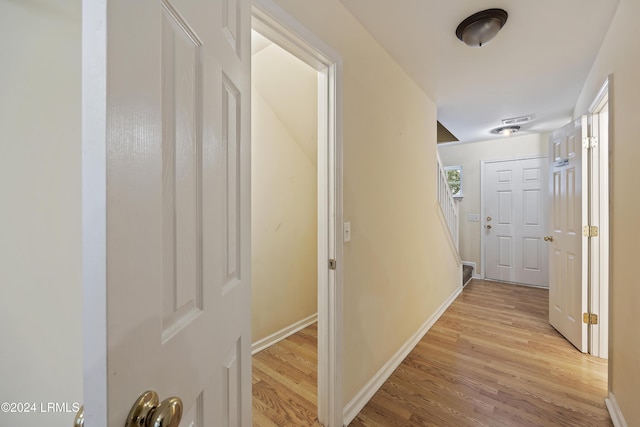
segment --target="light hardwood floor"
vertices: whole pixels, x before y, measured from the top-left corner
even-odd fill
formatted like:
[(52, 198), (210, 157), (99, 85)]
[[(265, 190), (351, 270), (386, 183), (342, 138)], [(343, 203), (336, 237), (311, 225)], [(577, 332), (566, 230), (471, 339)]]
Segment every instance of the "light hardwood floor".
[[(456, 426), (613, 426), (603, 402), (607, 391), (607, 361), (579, 353), (548, 324), (548, 290), (473, 280), (349, 426)], [(312, 327), (254, 356), (254, 426), (286, 425), (291, 426), (316, 425), (315, 327)]]

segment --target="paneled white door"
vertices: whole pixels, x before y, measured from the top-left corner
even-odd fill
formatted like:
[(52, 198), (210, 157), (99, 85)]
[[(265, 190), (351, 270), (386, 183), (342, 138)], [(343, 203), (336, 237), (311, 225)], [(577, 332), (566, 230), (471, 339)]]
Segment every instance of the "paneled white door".
[(490, 279), (547, 287), (548, 283), (547, 245), (543, 239), (547, 229), (547, 208), (548, 204), (547, 183), (547, 158), (532, 158), (526, 159), (491, 162), (485, 163), (484, 180), (483, 224), (484, 228), (486, 277)]
[(144, 390), (156, 390), (161, 400), (176, 395), (185, 403), (181, 426), (251, 426), (250, 235), (250, 5), (249, 0), (86, 0), (83, 5), (83, 273), (85, 345), (85, 426), (122, 427), (133, 403)]
[(577, 348), (583, 352), (587, 352), (587, 325), (583, 323), (582, 314), (587, 312), (587, 298), (586, 275), (583, 269), (587, 267), (586, 253), (583, 254), (583, 238), (582, 234), (583, 214), (587, 210), (582, 208), (587, 199), (582, 194), (587, 187), (583, 184), (584, 180), (583, 173), (586, 169), (583, 164), (587, 157), (582, 155), (582, 135), (586, 133), (586, 119), (579, 119), (552, 133), (550, 137), (550, 173), (549, 192), (551, 196), (549, 213), (550, 217), (550, 236), (554, 239), (550, 244), (549, 258), (550, 270), (549, 317), (550, 324), (563, 335)]

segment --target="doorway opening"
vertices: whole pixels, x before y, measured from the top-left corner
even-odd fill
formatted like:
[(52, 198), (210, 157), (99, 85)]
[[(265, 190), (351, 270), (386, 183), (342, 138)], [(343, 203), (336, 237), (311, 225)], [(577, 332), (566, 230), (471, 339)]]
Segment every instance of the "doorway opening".
[[(270, 405), (276, 397), (295, 402), (298, 410), (290, 414), (275, 412), (273, 416), (290, 418), (289, 423), (307, 424), (317, 416), (317, 331), (318, 305), (318, 212), (326, 207), (317, 197), (318, 134), (317, 115), (318, 100), (317, 71), (256, 31), (252, 29), (252, 93), (251, 196), (252, 202), (251, 229), (253, 368), (254, 408)], [(254, 418), (272, 416), (270, 412), (263, 414), (254, 414)]]
[[(257, 104), (271, 104), (272, 115), (278, 117), (277, 127), (284, 128), (294, 142), (289, 143), (289, 154), (276, 155), (274, 150), (265, 154), (268, 158), (258, 159), (258, 151), (266, 147), (252, 147), (252, 158), (268, 169), (280, 169), (285, 156), (291, 157), (287, 162), (300, 172), (297, 178), (283, 170), (276, 171), (286, 178), (279, 181), (288, 188), (267, 188), (270, 193), (276, 192), (286, 207), (281, 213), (290, 215), (304, 204), (307, 214), (299, 223), (306, 225), (290, 233), (294, 240), (306, 240), (306, 256), (304, 262), (297, 262), (286, 257), (277, 258), (267, 269), (293, 272), (298, 269), (306, 271), (306, 278), (315, 267), (316, 277), (308, 280), (316, 291), (317, 306), (317, 421), (327, 427), (342, 426), (343, 412), (341, 373), (342, 361), (342, 240), (337, 237), (341, 235), (342, 213), (342, 170), (340, 81), (341, 59), (334, 51), (270, 0), (254, 0), (252, 12), (252, 28), (257, 39), (255, 62), (268, 64), (267, 76), (255, 76), (255, 87), (265, 84), (260, 95), (253, 100)], [(297, 330), (304, 329), (307, 340), (315, 331), (303, 328), (315, 322), (314, 313), (299, 314), (301, 319), (276, 332), (280, 339)], [(314, 136), (309, 124), (313, 120), (297, 118), (309, 107), (303, 107), (298, 98), (309, 91), (315, 92), (316, 130)], [(289, 76), (289, 71), (274, 69), (274, 54), (290, 64), (298, 61), (297, 69), (307, 76), (299, 89), (294, 88), (294, 78)], [(279, 221), (269, 225), (272, 234), (285, 234), (285, 227), (295, 223), (288, 219), (287, 224)], [(316, 234), (315, 261), (308, 256), (313, 250), (310, 246), (313, 230)], [(261, 202), (264, 207), (273, 208), (277, 202), (271, 195)], [(252, 135), (252, 146), (266, 135), (261, 131)], [(263, 77), (281, 81), (277, 84), (261, 82)], [(312, 218), (314, 191), (317, 195), (315, 207), (316, 217)], [(306, 296), (307, 312), (311, 299), (307, 290)], [(309, 83), (309, 72), (316, 83)], [(267, 244), (267, 251), (278, 252)], [(292, 297), (284, 291), (283, 299)], [(289, 197), (295, 190), (298, 198)], [(315, 190), (313, 186), (313, 173), (315, 173)], [(257, 55), (265, 56), (263, 62)], [(269, 346), (266, 341), (260, 347)], [(258, 233), (262, 230), (251, 230)]]

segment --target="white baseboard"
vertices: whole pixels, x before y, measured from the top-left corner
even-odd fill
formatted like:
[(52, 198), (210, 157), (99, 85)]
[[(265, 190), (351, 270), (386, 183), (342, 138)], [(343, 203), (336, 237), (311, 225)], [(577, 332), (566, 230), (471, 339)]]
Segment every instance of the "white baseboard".
[(252, 344), (252, 356), (259, 352), (294, 334), (316, 322), (317, 322), (318, 317), (317, 313), (314, 314), (295, 323), (262, 339), (259, 340)]
[(612, 392), (609, 392), (608, 398), (604, 399), (613, 423), (615, 427), (627, 427), (627, 424), (622, 413), (615, 397)]
[(346, 406), (344, 410), (344, 425), (350, 424), (378, 390), (407, 356), (452, 303), (462, 291), (462, 287), (458, 287), (453, 293), (424, 324), (419, 329), (382, 367), (356, 395), (351, 400)]

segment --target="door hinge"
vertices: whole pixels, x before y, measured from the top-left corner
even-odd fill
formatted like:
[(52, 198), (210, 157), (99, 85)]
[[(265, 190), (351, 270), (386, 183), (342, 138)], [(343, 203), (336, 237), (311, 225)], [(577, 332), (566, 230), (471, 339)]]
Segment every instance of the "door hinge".
[(337, 264), (336, 260), (334, 259), (329, 259), (329, 269), (332, 270), (336, 270)]
[(583, 229), (583, 236), (588, 237), (597, 237), (599, 233), (599, 231), (598, 226), (584, 226)]
[(588, 137), (584, 137), (583, 140), (583, 147), (587, 149), (597, 148), (598, 144), (598, 138), (594, 136), (590, 136)]
[(583, 323), (590, 325), (597, 325), (598, 323), (598, 315), (596, 314), (587, 313), (583, 313)]

